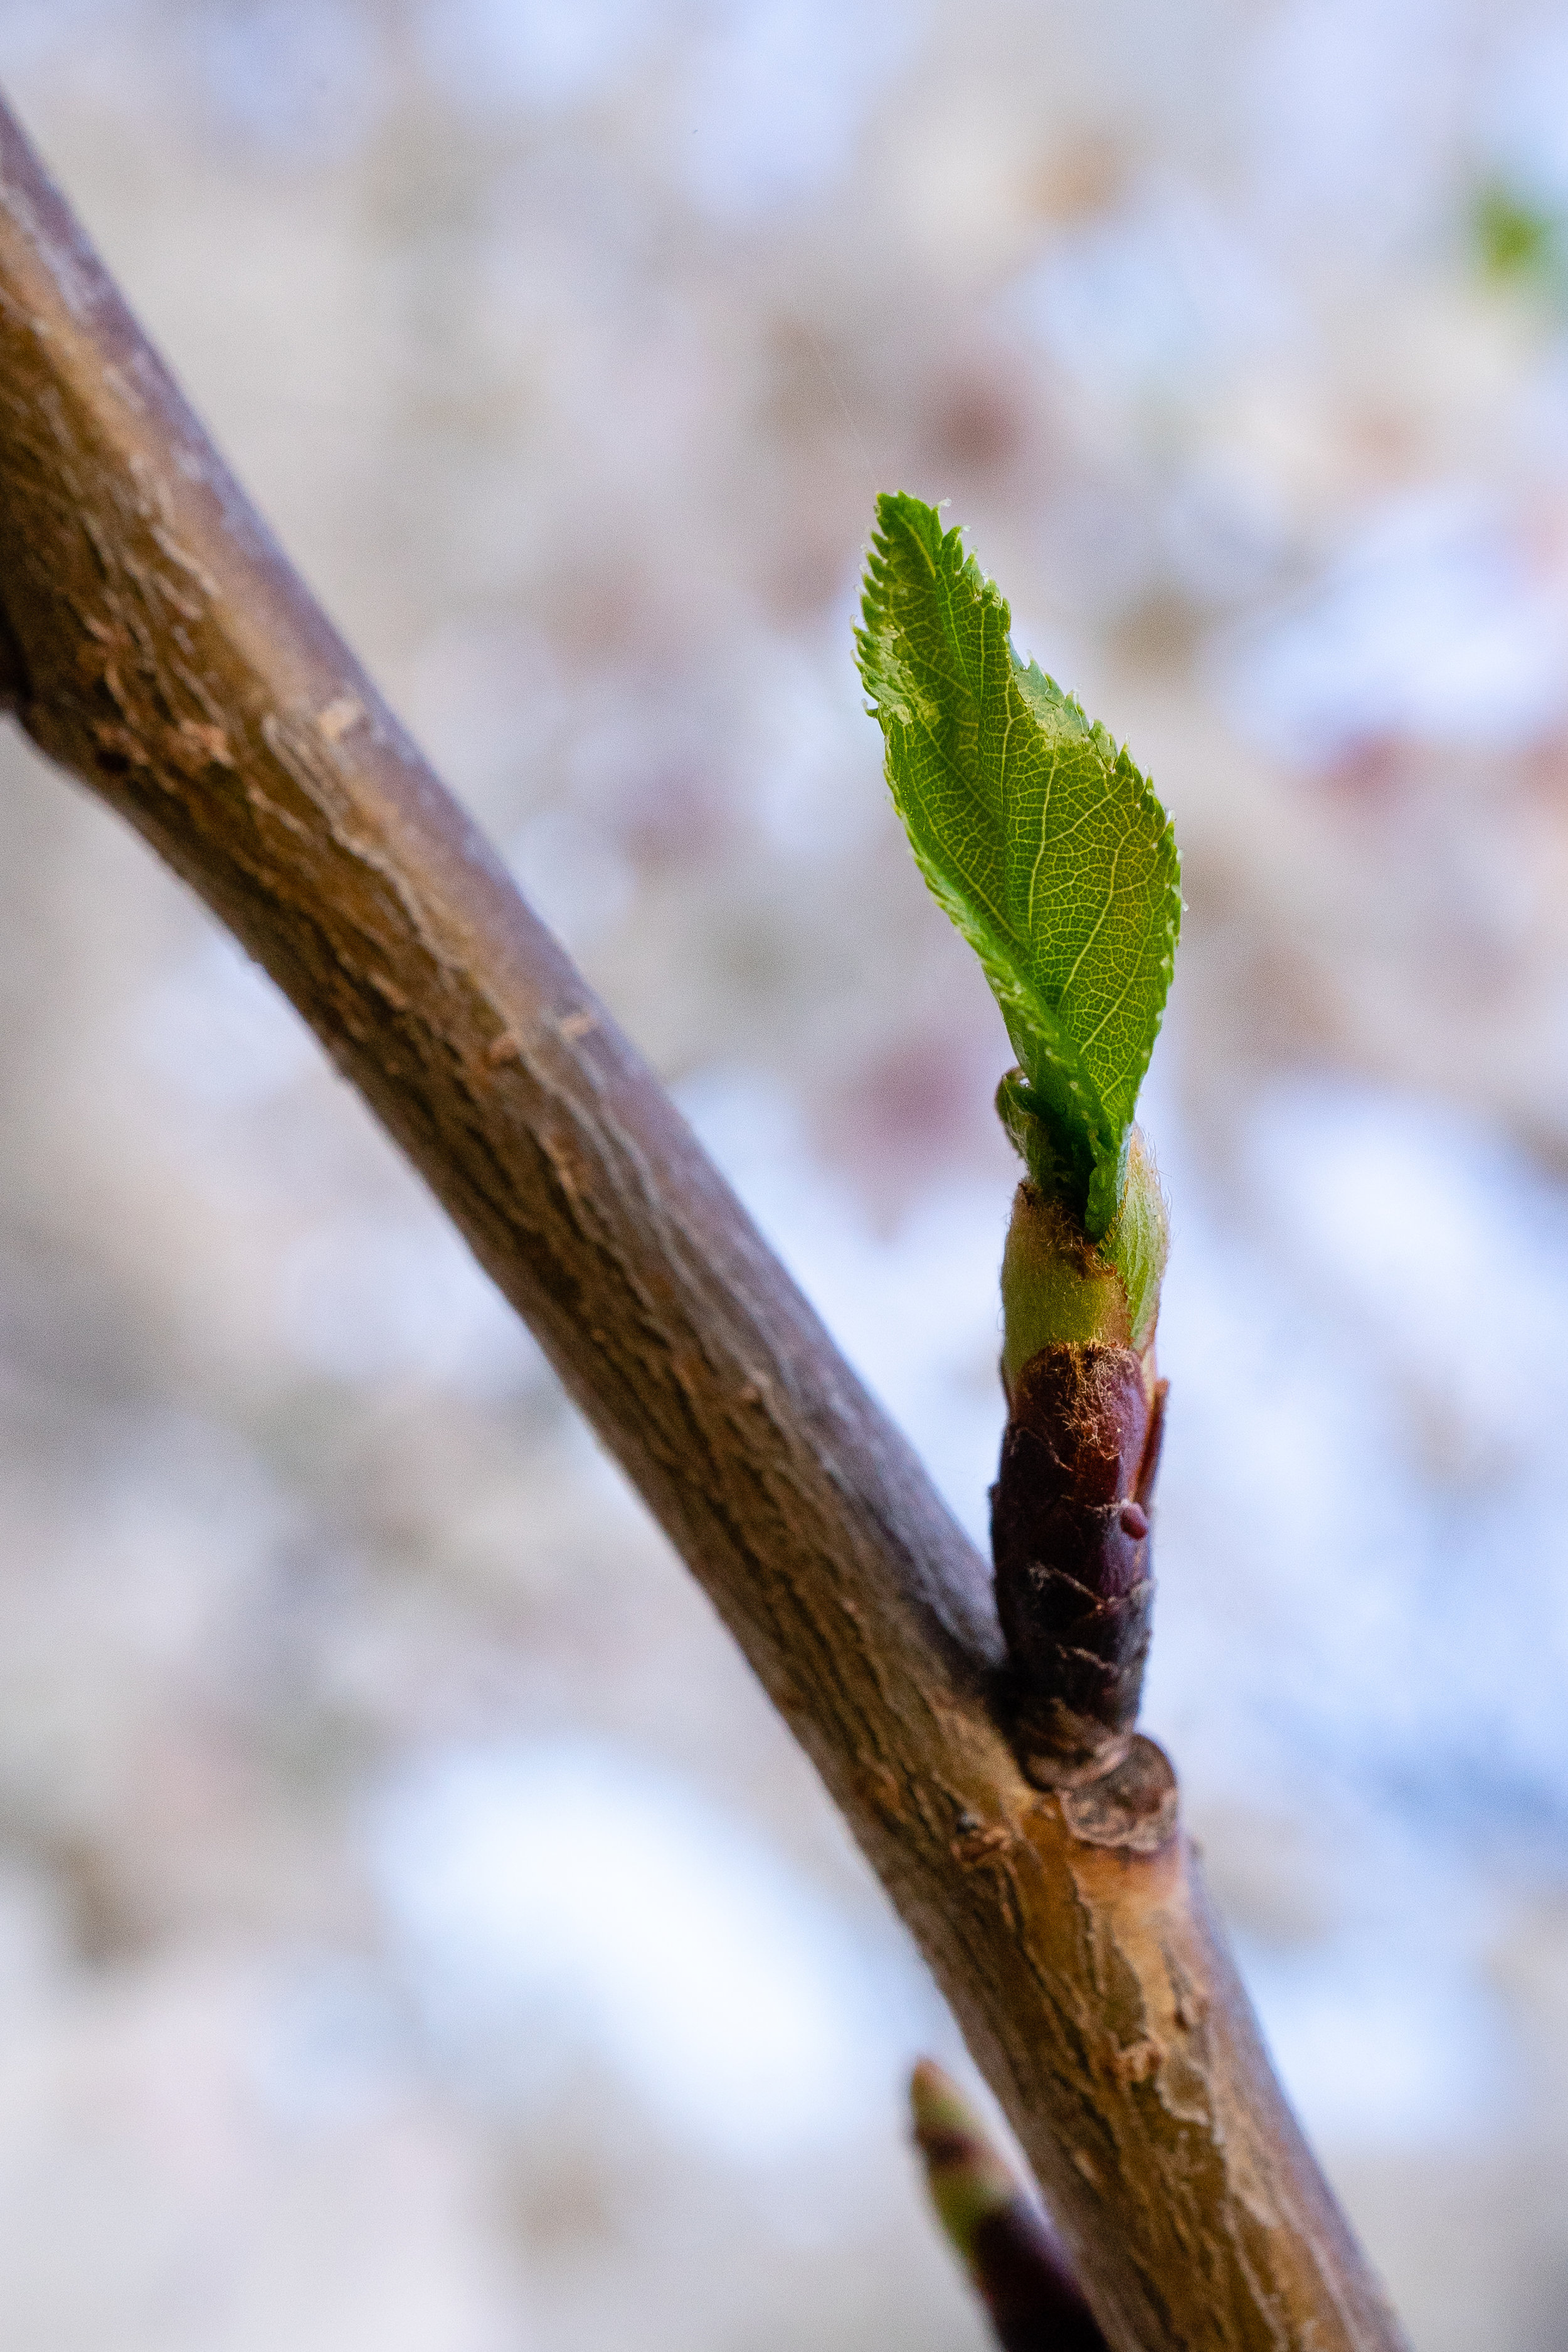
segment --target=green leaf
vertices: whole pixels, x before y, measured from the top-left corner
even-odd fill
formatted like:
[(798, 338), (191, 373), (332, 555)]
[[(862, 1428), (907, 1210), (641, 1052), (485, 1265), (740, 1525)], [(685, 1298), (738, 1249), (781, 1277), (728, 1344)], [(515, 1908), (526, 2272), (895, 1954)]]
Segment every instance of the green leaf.
[(887, 739), (887, 770), (892, 794), (929, 886), (979, 955), (1002, 1011), (1023, 1075), (1005, 1087), (1004, 1116), (1041, 1187), (1070, 1206), (1094, 1240), (1109, 1231), (1121, 1202), (1129, 1132), (1169, 987), (1181, 913), (1178, 854), (1168, 816), (1125, 751), (1051, 679), (1013, 650), (1008, 605), (932, 508), (904, 493), (880, 497), (857, 643), (863, 679)]

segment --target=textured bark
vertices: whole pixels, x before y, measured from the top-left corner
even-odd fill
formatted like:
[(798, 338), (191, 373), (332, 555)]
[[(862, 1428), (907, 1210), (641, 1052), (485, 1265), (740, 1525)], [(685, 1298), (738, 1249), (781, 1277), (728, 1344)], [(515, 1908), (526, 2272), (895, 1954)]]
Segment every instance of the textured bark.
[(1093, 1779), (1125, 1755), (1137, 1717), (1150, 1639), (1152, 1596), (1151, 1510), (1162, 1445), (1166, 1382), (1150, 1384), (1142, 1359), (1129, 1349), (1056, 1342), (1029, 1358), (1011, 1387), (998, 1481), (993, 1491), (992, 1531), (997, 1604), (1010, 1664), (1009, 1708), (1020, 1759), (1028, 1776), (1041, 1786), (1064, 1786)]
[(987, 1571), (634, 1053), (526, 908), (250, 512), (12, 123), (0, 129), (0, 649), (18, 717), (39, 744), (136, 826), (272, 973), (435, 1191), (693, 1569), (809, 1753), (932, 1965), (1035, 2166), (1102, 2328), (1117, 2347), (1394, 2347), (1399, 2337), (1275, 2085), (1247, 2005), (1209, 1916), (1159, 1753), (1140, 1741), (1113, 1780), (1057, 1797), (1023, 1779), (990, 1703), (1001, 1647)]

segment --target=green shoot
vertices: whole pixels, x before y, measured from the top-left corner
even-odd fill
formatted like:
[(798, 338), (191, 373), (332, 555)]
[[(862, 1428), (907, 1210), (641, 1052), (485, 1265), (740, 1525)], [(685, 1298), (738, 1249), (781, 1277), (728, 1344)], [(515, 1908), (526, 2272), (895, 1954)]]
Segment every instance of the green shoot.
[(1179, 859), (1169, 818), (1131, 760), (1055, 682), (1013, 650), (1008, 606), (934, 509), (903, 493), (880, 497), (857, 646), (863, 680), (886, 737), (888, 782), (931, 889), (977, 952), (1002, 1012), (1020, 1069), (1003, 1083), (998, 1107), (1041, 1194), (1066, 1209), (1095, 1244), (1109, 1234), (1122, 1211), (1135, 1104), (1167, 998), (1180, 920)]

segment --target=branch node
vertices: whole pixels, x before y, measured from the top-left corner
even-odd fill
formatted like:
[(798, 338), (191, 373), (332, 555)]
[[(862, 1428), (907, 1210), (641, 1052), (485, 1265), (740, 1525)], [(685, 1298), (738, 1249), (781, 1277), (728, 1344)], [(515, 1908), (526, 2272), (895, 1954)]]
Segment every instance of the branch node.
[(1134, 1735), (1119, 1764), (1088, 1785), (1063, 1789), (1058, 1796), (1063, 1817), (1069, 1831), (1080, 1843), (1149, 1857), (1166, 1849), (1175, 1836), (1179, 1821), (1179, 1792), (1175, 1773), (1161, 1748), (1143, 1735)]

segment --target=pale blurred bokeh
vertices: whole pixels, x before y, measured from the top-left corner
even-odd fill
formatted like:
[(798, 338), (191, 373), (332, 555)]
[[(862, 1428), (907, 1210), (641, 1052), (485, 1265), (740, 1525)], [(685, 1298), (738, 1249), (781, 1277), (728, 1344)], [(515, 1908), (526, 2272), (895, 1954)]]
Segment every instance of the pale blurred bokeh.
[[(1426, 2352), (1556, 2352), (1568, 2336), (1568, 1534), (1561, 1498), (1568, 1281), (1568, 14), (1473, 0), (0, 0), (0, 76), (146, 322), (304, 571), (700, 1130), (977, 1533), (999, 1430), (994, 1275), (1012, 1171), (988, 1104), (1006, 1048), (979, 974), (921, 890), (890, 817), (849, 656), (856, 581), (876, 487), (945, 498), (1013, 598), (1018, 637), (1134, 748), (1177, 817), (1191, 913), (1147, 1106), (1176, 1226), (1162, 1354), (1173, 1383), (1151, 1701), (1289, 2087)], [(709, 1611), (497, 1300), (286, 1008), (127, 833), (8, 735), (0, 746), (0, 2335), (41, 2352), (479, 2352), (980, 2347), (984, 2331), (926, 2221), (902, 2133), (901, 2071), (953, 2033), (866, 1872)]]

